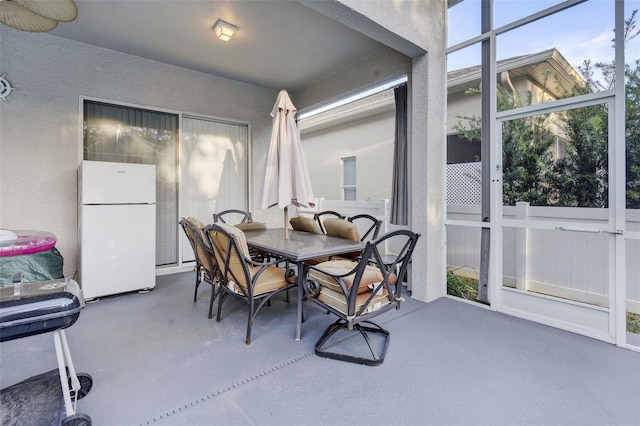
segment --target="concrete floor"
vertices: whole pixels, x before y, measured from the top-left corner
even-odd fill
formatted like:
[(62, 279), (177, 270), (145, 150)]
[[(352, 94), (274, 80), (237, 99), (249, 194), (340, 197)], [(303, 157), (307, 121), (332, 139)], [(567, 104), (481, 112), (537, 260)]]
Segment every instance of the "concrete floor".
[[(295, 304), (278, 300), (257, 315), (251, 346), (244, 345), (247, 306), (230, 300), (225, 305), (221, 324), (207, 318), (210, 287), (201, 288), (198, 302), (192, 302), (194, 272), (159, 277), (152, 293), (111, 296), (87, 306), (67, 334), (76, 369), (93, 375), (94, 389), (78, 403), (78, 412), (90, 415), (94, 425), (358, 425), (640, 425), (640, 354), (595, 340), (494, 312), (448, 298), (425, 304), (409, 298), (400, 310), (384, 314), (379, 321), (392, 335), (386, 360), (382, 366), (368, 367), (315, 357), (313, 347), (320, 334), (335, 318), (311, 307), (306, 308), (301, 342), (295, 342)], [(47, 334), (1, 343), (0, 386), (5, 387), (56, 367), (52, 335)]]

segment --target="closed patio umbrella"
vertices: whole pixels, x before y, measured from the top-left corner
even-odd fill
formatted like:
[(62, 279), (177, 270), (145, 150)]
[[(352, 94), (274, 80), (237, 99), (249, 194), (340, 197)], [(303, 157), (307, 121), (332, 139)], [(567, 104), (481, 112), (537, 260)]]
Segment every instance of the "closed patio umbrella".
[(307, 166), (300, 139), (300, 133), (295, 120), (296, 108), (293, 104), (286, 90), (282, 89), (279, 93), (275, 104), (271, 112), (273, 119), (272, 133), (266, 167), (266, 173), (263, 188), (259, 202), (259, 207), (264, 209), (276, 206), (284, 209), (284, 229), (288, 228), (288, 205), (308, 207), (314, 207), (314, 197), (311, 185)]

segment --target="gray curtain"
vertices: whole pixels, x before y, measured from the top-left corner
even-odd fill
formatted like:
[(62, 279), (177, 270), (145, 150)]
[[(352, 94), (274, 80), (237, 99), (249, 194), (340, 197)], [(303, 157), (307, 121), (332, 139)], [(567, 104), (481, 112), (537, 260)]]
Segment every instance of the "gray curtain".
[(394, 89), (396, 114), (395, 119), (395, 129), (394, 150), (393, 173), (391, 207), (391, 214), (390, 223), (400, 225), (408, 225), (408, 172), (407, 111), (407, 85), (406, 83), (399, 86)]

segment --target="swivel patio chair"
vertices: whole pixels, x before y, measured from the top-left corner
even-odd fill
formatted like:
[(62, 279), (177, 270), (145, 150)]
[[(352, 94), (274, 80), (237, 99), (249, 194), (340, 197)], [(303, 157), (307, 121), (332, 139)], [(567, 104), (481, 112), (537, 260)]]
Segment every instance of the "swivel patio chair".
[(204, 225), (197, 219), (190, 217), (186, 218), (181, 218), (180, 223), (192, 247), (194, 253), (196, 264), (196, 279), (194, 295), (194, 302), (196, 302), (198, 289), (202, 281), (209, 283), (212, 287), (208, 318), (212, 318), (213, 303), (219, 290), (216, 287), (220, 274), (218, 266), (213, 249), (206, 241), (203, 232)]
[[(326, 262), (307, 268), (308, 273), (304, 288), (307, 298), (339, 318), (327, 328), (315, 345), (315, 352), (318, 356), (367, 365), (379, 365), (383, 363), (389, 343), (390, 335), (388, 331), (370, 320), (390, 310), (399, 308), (402, 301), (402, 285), (398, 277), (403, 275), (411, 257), (419, 235), (408, 230), (398, 230), (384, 235), (374, 241), (368, 242), (359, 263), (346, 260)], [(402, 248), (393, 262), (383, 263), (381, 251), (390, 240), (396, 246)], [(367, 351), (362, 345), (362, 340), (366, 343)], [(358, 336), (362, 339), (348, 338)], [(374, 264), (370, 264), (369, 260), (373, 260)]]
[(245, 344), (250, 344), (252, 326), (258, 312), (264, 305), (269, 303), (272, 297), (297, 286), (296, 277), (290, 269), (286, 271), (275, 266), (282, 259), (276, 259), (266, 262), (259, 263), (251, 259), (243, 231), (233, 226), (222, 223), (216, 223), (206, 226), (204, 232), (215, 253), (221, 272), (221, 292), (218, 303), (217, 321), (220, 323), (223, 303), (229, 295), (240, 299), (249, 305), (249, 311)]
[(333, 211), (330, 211), (326, 210), (328, 211), (324, 211), (316, 213), (313, 218), (317, 223), (320, 228), (321, 232), (326, 234), (326, 232), (325, 228), (323, 224), (326, 217), (343, 219), (346, 217), (345, 216), (337, 212)]

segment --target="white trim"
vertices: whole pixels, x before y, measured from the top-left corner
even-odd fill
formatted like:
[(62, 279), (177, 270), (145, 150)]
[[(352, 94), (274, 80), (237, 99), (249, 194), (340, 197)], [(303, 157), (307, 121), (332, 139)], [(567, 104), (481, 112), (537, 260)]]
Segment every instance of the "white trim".
[[(613, 104), (613, 117), (610, 117), (609, 125), (613, 132), (613, 138), (609, 145), (613, 144), (613, 149), (609, 148), (609, 173), (614, 173), (613, 179), (609, 176), (609, 194), (609, 207), (613, 206), (614, 216), (612, 220), (614, 229), (623, 231), (621, 235), (615, 235), (611, 245), (615, 253), (614, 258), (610, 263), (613, 272), (609, 293), (614, 298), (610, 320), (613, 326), (612, 332), (615, 337), (617, 346), (627, 347), (626, 318), (626, 304), (627, 286), (626, 265), (627, 259), (625, 234), (626, 228), (626, 180), (625, 176), (626, 146), (625, 134), (626, 122), (626, 95), (625, 66), (617, 66), (615, 76), (615, 98)], [(624, 7), (625, 1), (616, 1), (615, 8), (615, 64), (625, 64), (624, 17)], [(616, 129), (624, 130), (616, 133)]]
[(614, 343), (613, 337), (608, 333), (609, 313), (608, 309), (573, 301), (503, 287), (501, 292), (506, 304), (501, 310), (501, 312), (583, 335), (605, 341), (609, 343)]
[(500, 112), (496, 114), (496, 119), (502, 122), (512, 120), (528, 117), (534, 115), (547, 114), (607, 103), (613, 103), (614, 95), (614, 91), (604, 91), (581, 95), (549, 102), (527, 106), (510, 110)]
[(310, 108), (305, 110), (299, 111), (297, 117), (298, 121), (306, 119), (310, 117), (359, 100), (395, 87), (404, 83), (407, 83), (408, 79), (407, 75), (402, 76), (387, 82), (368, 89), (363, 90), (348, 97), (340, 99), (316, 108)]

